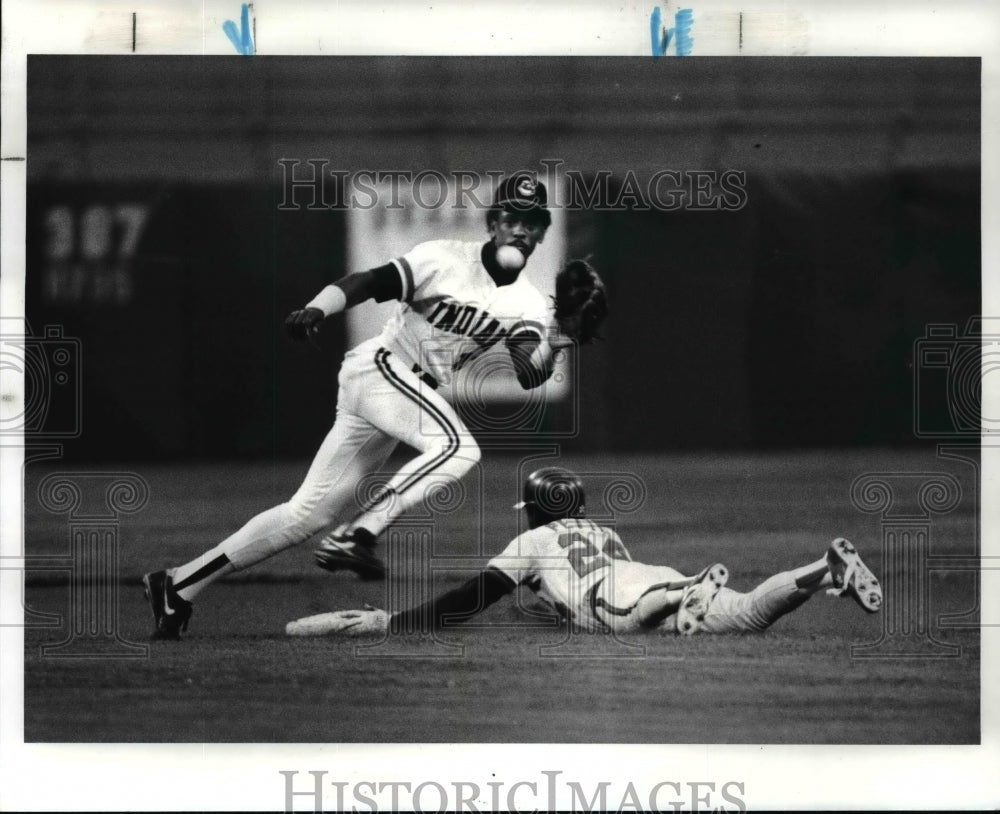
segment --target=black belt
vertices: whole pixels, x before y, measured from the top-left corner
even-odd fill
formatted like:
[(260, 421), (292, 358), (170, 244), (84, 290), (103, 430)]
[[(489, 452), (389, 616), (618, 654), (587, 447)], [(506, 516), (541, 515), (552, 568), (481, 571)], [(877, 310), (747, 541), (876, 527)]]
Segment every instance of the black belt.
[(425, 384), (434, 390), (438, 389), (439, 385), (438, 381), (432, 376), (426, 372), (418, 365), (414, 364), (411, 371)]

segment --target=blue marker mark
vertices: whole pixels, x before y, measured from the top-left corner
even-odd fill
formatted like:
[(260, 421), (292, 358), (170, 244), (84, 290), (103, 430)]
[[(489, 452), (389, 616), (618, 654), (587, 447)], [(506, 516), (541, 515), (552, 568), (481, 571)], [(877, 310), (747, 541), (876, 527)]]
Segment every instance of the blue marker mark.
[(662, 25), (662, 15), (659, 5), (653, 9), (650, 19), (650, 27), (652, 54), (655, 59), (666, 54), (670, 44), (674, 42), (676, 56), (687, 56), (691, 54), (693, 42), (690, 32), (693, 25), (693, 9), (682, 9), (677, 11), (674, 16), (674, 26), (668, 29)]
[(254, 51), (249, 20), (249, 15), (248, 4), (244, 3), (241, 8), (241, 28), (237, 29), (236, 24), (230, 20), (226, 20), (223, 25), (223, 30), (236, 49), (238, 53), (248, 56), (253, 55)]
[(693, 24), (693, 11), (690, 9), (681, 9), (675, 13), (675, 27), (676, 49), (677, 56), (686, 56), (690, 55), (693, 44), (693, 39), (689, 33)]
[(667, 33), (665, 30), (661, 35), (662, 24), (661, 11), (659, 6), (655, 6), (653, 10), (650, 19), (650, 27), (652, 55), (655, 59), (661, 56), (666, 52), (667, 39)]

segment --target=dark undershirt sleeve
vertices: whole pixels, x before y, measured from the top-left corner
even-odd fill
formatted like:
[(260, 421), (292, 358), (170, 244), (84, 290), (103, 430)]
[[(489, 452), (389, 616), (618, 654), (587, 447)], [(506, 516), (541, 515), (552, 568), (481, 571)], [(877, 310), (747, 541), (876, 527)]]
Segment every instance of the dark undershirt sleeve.
[(378, 303), (401, 298), (403, 293), (403, 288), (399, 270), (391, 262), (370, 270), (349, 275), (333, 283), (343, 290), (347, 301), (347, 307), (352, 307), (368, 299), (374, 298)]
[(374, 281), (374, 299), (378, 302), (383, 302), (395, 299), (401, 299), (403, 292), (403, 287), (398, 268), (393, 263), (388, 263), (371, 270)]
[(390, 632), (412, 632), (443, 627), (446, 622), (450, 625), (462, 622), (485, 609), (514, 590), (517, 584), (500, 570), (490, 567), (457, 588), (450, 590), (419, 606), (393, 614), (390, 620)]

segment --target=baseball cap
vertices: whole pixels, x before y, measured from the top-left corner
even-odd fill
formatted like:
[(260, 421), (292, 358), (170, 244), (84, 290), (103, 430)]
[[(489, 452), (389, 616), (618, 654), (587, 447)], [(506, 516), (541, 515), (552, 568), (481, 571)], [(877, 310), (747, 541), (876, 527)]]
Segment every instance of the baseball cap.
[(497, 186), (494, 196), (494, 207), (500, 207), (514, 211), (526, 211), (534, 209), (545, 210), (547, 205), (547, 191), (545, 185), (537, 180), (529, 173), (516, 173), (502, 180)]

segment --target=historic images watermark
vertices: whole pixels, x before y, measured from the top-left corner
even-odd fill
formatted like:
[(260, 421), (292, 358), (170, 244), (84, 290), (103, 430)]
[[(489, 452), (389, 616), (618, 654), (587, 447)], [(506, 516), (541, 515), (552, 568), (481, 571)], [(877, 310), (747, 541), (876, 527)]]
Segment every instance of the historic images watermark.
[(691, 169), (664, 168), (651, 173), (638, 174), (631, 169), (619, 175), (605, 169), (586, 172), (565, 168), (562, 159), (541, 159), (541, 170), (483, 171), (454, 170), (447, 173), (436, 170), (345, 170), (333, 167), (329, 158), (282, 158), (278, 160), (282, 173), (282, 194), (278, 209), (282, 211), (352, 209), (368, 210), (379, 208), (397, 210), (412, 207), (425, 210), (450, 209), (487, 209), (491, 204), (493, 191), (504, 177), (523, 172), (545, 184), (549, 195), (548, 206), (571, 211), (738, 211), (748, 202), (747, 173), (739, 170)]
[(586, 783), (566, 778), (562, 770), (541, 770), (531, 778), (454, 781), (443, 783), (431, 780), (419, 782), (366, 779), (347, 782), (324, 770), (278, 770), (283, 779), (284, 812), (297, 810), (371, 812), (384, 810), (425, 812), (466, 811), (620, 811), (627, 810), (640, 812), (685, 811), (743, 812), (747, 810), (746, 793), (747, 784), (743, 781), (684, 781), (672, 780), (641, 782), (594, 779)]
[[(852, 504), (861, 511), (878, 515), (882, 554), (880, 570), (885, 596), (880, 637), (874, 642), (851, 646), (854, 658), (952, 658), (962, 656), (961, 645), (940, 640), (938, 635), (943, 629), (982, 628), (980, 586), (976, 580), (966, 610), (932, 618), (932, 578), (935, 574), (965, 572), (975, 574), (1000, 567), (995, 558), (983, 558), (978, 523), (982, 483), (981, 450), (1000, 426), (983, 411), (983, 388), (987, 376), (1000, 366), (1000, 325), (996, 318), (973, 317), (964, 324), (929, 324), (913, 346), (913, 432), (916, 437), (939, 442), (937, 453), (939, 460), (960, 464), (972, 482), (971, 488), (949, 471), (896, 471), (864, 473), (856, 478), (850, 489)], [(958, 526), (967, 530), (967, 539), (955, 541), (946, 552), (934, 552), (933, 535), (935, 520), (962, 509), (971, 520)]]
[(932, 521), (935, 515), (947, 514), (958, 506), (963, 493), (957, 479), (945, 472), (887, 472), (865, 474), (856, 478), (851, 488), (851, 500), (860, 511), (880, 514), (882, 560), (879, 571), (884, 588), (881, 636), (876, 642), (851, 646), (851, 656), (857, 658), (932, 658), (953, 657), (962, 654), (959, 645), (941, 643), (934, 637), (930, 617), (930, 570), (929, 565)]
[[(131, 643), (121, 634), (119, 626), (119, 579), (120, 523), (122, 515), (138, 512), (146, 505), (150, 491), (144, 478), (131, 472), (72, 472), (52, 472), (39, 483), (37, 498), (45, 511), (68, 516), (68, 552), (54, 556), (4, 546), (0, 571), (47, 572), (67, 575), (68, 609), (66, 616), (34, 611), (25, 606), (22, 582), (21, 618), (2, 622), (6, 625), (63, 630), (63, 640), (41, 644), (42, 656), (57, 658), (142, 658), (148, 656), (148, 646)], [(83, 423), (81, 389), (83, 366), (81, 340), (67, 335), (61, 325), (46, 325), (41, 335), (34, 335), (24, 319), (4, 319), (0, 340), (0, 372), (3, 396), (0, 418), (0, 444), (23, 449), (25, 464), (62, 457), (62, 442), (80, 436)]]
[(69, 575), (69, 593), (68, 618), (62, 627), (67, 635), (62, 641), (41, 645), (42, 656), (64, 658), (146, 658), (149, 652), (149, 645), (132, 643), (120, 631), (120, 516), (138, 512), (148, 503), (149, 486), (141, 476), (128, 472), (55, 472), (44, 478), (38, 489), (39, 502), (49, 512), (68, 515), (70, 555), (63, 557), (42, 557), (26, 558), (26, 571), (38, 568), (67, 571)]
[(963, 326), (952, 324), (931, 324), (926, 327), (925, 334), (914, 342), (913, 385), (913, 429), (916, 437), (948, 442), (961, 442), (975, 444), (1000, 431), (1000, 419), (983, 412), (983, 385), (988, 375), (1000, 369), (1000, 317), (973, 317)]
[(34, 335), (25, 320), (4, 318), (0, 330), (0, 373), (3, 396), (0, 405), (0, 433), (5, 444), (15, 438), (27, 444), (51, 443), (78, 437), (82, 430), (81, 378), (82, 374), (81, 344), (79, 339), (66, 336), (61, 325), (46, 325), (41, 335)]

